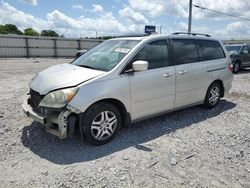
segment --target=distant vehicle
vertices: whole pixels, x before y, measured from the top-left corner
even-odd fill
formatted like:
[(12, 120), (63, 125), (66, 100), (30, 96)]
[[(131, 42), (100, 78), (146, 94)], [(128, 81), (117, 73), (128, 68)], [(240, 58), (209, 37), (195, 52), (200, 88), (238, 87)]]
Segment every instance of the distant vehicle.
[(233, 72), (235, 73), (239, 72), (241, 68), (248, 67), (250, 67), (250, 45), (242, 44), (230, 44), (225, 46), (228, 52), (233, 64)]
[(88, 50), (85, 49), (77, 51), (76, 56), (76, 58), (78, 58), (82, 55), (86, 53)]
[(122, 126), (150, 117), (180, 109), (201, 104), (207, 108), (214, 108), (227, 91), (231, 88), (233, 78), (231, 61), (225, 49), (218, 40), (212, 38), (207, 35), (203, 36), (196, 34), (189, 35), (181, 33), (177, 33), (170, 35), (152, 35), (140, 37), (125, 37), (106, 40), (71, 63), (53, 66), (37, 74), (30, 83), (30, 91), (22, 106), (26, 115), (34, 120), (39, 122), (45, 126), (47, 131), (62, 139), (72, 134), (75, 130), (79, 130), (81, 137), (85, 139), (90, 143), (96, 145), (104, 144), (112, 140)]

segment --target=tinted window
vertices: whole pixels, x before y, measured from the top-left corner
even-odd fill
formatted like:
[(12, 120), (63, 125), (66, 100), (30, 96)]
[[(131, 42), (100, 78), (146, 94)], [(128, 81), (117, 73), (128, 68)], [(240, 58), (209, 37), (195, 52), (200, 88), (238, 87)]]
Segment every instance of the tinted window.
[(218, 43), (220, 42), (215, 41), (203, 40), (199, 40), (197, 41), (199, 45), (203, 52), (204, 56), (203, 60), (211, 60), (225, 58), (225, 55), (223, 50), (220, 44)]
[(241, 46), (226, 46), (227, 51), (234, 53), (234, 52), (239, 53), (241, 48), (243, 47)]
[(249, 50), (247, 46), (244, 46), (242, 50), (243, 51), (244, 50), (248, 51), (249, 54)]
[(176, 65), (189, 63), (198, 62), (198, 54), (195, 42), (194, 40), (182, 39), (176, 39), (172, 40), (174, 50), (174, 54), (175, 62)]
[(138, 60), (142, 60), (147, 61), (149, 65), (148, 68), (148, 69), (152, 69), (164, 67), (168, 65), (169, 65), (168, 50), (166, 41), (162, 40), (160, 41), (155, 41), (148, 44), (141, 49), (132, 60), (132, 62), (134, 62)]

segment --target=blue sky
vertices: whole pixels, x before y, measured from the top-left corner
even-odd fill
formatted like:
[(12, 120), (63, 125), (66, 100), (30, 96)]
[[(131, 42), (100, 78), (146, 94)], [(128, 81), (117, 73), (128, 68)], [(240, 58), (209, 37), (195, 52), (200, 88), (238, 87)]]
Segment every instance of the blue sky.
[[(140, 33), (144, 31), (144, 25), (153, 25), (157, 26), (158, 32), (161, 25), (163, 33), (169, 34), (178, 31), (187, 31), (188, 19), (188, 8), (189, 0), (91, 0), (1, 0), (0, 5), (0, 24), (4, 24), (9, 23), (17, 25), (22, 30), (28, 27), (31, 27), (39, 31), (43, 29), (51, 29), (68, 37), (77, 37), (94, 36), (110, 35), (119, 35), (127, 33)], [(193, 17), (192, 32), (207, 33), (219, 38), (247, 38), (250, 34), (250, 23), (239, 19), (224, 16), (219, 14), (198, 9), (193, 6)], [(193, 0), (193, 3), (224, 12), (248, 18), (250, 18), (250, 0)]]

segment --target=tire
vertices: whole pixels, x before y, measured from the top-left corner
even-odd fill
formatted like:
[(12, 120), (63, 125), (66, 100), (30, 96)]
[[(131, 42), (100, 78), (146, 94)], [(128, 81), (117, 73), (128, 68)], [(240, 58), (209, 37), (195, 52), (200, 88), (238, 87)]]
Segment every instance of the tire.
[(208, 89), (206, 94), (204, 102), (203, 107), (210, 109), (216, 107), (220, 100), (220, 98), (222, 95), (222, 89), (220, 84), (216, 82), (215, 82), (211, 84)]
[(100, 102), (95, 104), (88, 108), (86, 112), (81, 117), (80, 122), (80, 126), (82, 126), (83, 137), (85, 138), (88, 143), (95, 145), (102, 145), (107, 143), (112, 140), (120, 129), (121, 127), (121, 115), (118, 109), (113, 105), (109, 103), (104, 102)]
[(233, 73), (238, 73), (240, 71), (241, 65), (239, 61), (236, 61), (233, 65)]

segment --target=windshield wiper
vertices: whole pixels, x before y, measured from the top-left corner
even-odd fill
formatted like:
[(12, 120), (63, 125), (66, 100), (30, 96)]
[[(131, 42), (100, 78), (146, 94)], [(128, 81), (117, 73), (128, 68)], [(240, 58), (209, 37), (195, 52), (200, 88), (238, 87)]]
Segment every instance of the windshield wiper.
[(91, 69), (95, 69), (96, 68), (86, 65), (76, 65), (78, 66)]
[(91, 69), (103, 71), (107, 72), (109, 70), (99, 68), (95, 68), (87, 65), (76, 65), (78, 66)]

